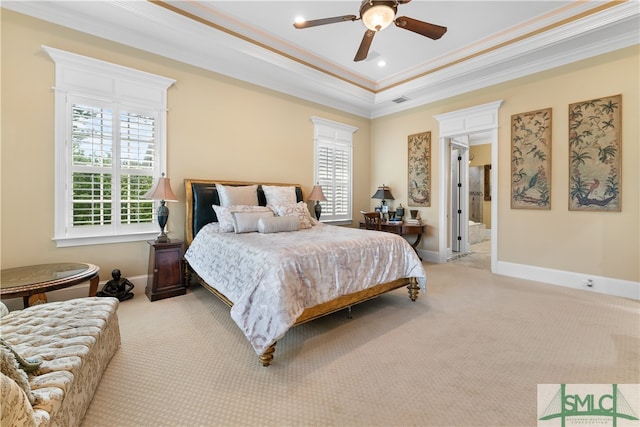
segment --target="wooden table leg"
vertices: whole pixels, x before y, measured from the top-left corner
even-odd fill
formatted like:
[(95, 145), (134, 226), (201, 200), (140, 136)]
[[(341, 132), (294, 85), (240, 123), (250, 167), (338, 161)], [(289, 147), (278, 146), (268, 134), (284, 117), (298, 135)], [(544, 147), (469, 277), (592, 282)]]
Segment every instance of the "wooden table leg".
[(97, 275), (90, 279), (90, 285), (89, 296), (91, 297), (96, 296), (98, 286), (99, 282), (99, 275)]
[(416, 240), (413, 243), (409, 242), (412, 247), (417, 255), (422, 262), (422, 259), (419, 254), (417, 248), (421, 240), (422, 234), (417, 234)]
[(25, 307), (41, 304), (47, 303), (48, 301), (47, 297), (45, 293), (38, 293), (32, 295), (28, 297), (25, 297), (27, 300)]

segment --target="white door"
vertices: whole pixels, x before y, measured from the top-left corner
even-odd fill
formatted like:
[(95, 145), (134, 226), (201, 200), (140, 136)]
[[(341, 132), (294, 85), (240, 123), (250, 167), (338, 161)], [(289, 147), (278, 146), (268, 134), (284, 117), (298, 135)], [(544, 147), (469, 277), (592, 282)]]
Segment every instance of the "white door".
[(469, 140), (467, 135), (454, 137), (450, 139), (451, 153), (451, 163), (450, 167), (451, 177), (451, 205), (450, 209), (451, 227), (451, 250), (455, 253), (465, 253), (469, 251), (468, 244), (468, 193), (469, 189), (468, 176), (468, 146)]

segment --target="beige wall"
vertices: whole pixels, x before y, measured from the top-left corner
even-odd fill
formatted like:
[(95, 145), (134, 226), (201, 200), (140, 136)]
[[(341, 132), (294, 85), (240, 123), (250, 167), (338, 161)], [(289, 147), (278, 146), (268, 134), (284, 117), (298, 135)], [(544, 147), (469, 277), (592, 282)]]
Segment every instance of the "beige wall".
[(57, 248), (53, 242), (54, 114), (54, 63), (40, 48), (45, 45), (175, 79), (177, 83), (168, 90), (168, 175), (180, 203), (170, 203), (170, 238), (184, 238), (184, 179), (189, 178), (301, 183), (307, 195), (313, 184), (313, 115), (359, 128), (354, 135), (354, 212), (368, 208), (369, 199), (370, 121), (174, 61), (109, 42), (2, 9), (2, 170), (2, 202), (1, 221), (2, 269), (27, 264), (75, 260), (93, 263), (101, 267), (103, 280), (108, 279), (111, 269), (120, 268), (125, 276), (146, 275), (149, 249), (146, 242), (87, 246), (71, 248)]
[[(500, 110), (499, 153), (499, 260), (635, 281), (639, 281), (638, 166), (639, 67), (637, 46), (536, 75), (370, 121), (183, 64), (4, 10), (1, 17), (2, 53), (1, 228), (2, 268), (35, 263), (76, 260), (98, 264), (103, 270), (103, 280), (113, 268), (119, 267), (126, 276), (146, 274), (148, 247), (145, 242), (56, 249), (53, 240), (53, 100), (54, 64), (40, 48), (46, 45), (176, 79), (168, 94), (168, 173), (177, 196), (184, 199), (183, 178), (197, 178), (252, 180), (301, 183), (308, 192), (313, 183), (313, 127), (309, 117), (317, 116), (359, 127), (354, 136), (354, 213), (373, 207), (378, 202), (370, 198), (378, 185), (389, 185), (396, 199), (392, 206), (407, 205), (407, 135), (428, 130), (432, 131), (433, 206), (421, 210), (429, 228), (420, 248), (437, 251), (438, 232), (437, 179), (439, 172), (438, 123), (432, 116), (501, 99), (505, 101)], [(567, 212), (567, 117), (568, 103), (623, 93), (623, 124), (622, 213)], [(553, 107), (553, 178), (551, 211), (510, 210), (509, 204), (509, 121), (512, 114), (548, 107)], [(170, 204), (170, 237), (183, 238), (184, 202)]]
[[(386, 183), (392, 188), (396, 204), (407, 201), (406, 165), (407, 159), (407, 136), (416, 132), (432, 131), (432, 188), (434, 192), (431, 208), (420, 208), (428, 226), (428, 234), (421, 244), (422, 249), (438, 251), (438, 222), (439, 148), (438, 123), (432, 116), (499, 100), (505, 100), (499, 111), (498, 160), (499, 201), (498, 210), (498, 259), (502, 261), (639, 282), (640, 274), (639, 168), (640, 160), (638, 119), (640, 86), (639, 47), (635, 46), (538, 74), (374, 120), (371, 127), (372, 183)], [(572, 103), (622, 93), (622, 213), (568, 212), (568, 105)], [(510, 210), (510, 115), (549, 107), (553, 109), (552, 187), (550, 211)]]

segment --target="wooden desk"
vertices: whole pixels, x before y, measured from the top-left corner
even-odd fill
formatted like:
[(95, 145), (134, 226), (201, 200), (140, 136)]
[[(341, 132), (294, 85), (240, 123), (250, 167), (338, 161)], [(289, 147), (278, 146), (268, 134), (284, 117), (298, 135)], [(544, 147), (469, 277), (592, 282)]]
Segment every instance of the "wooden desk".
[[(397, 234), (403, 236), (412, 235), (416, 235), (416, 239), (413, 243), (409, 242), (416, 252), (417, 254), (417, 247), (421, 240), (422, 234), (425, 232), (426, 226), (425, 224), (417, 225), (401, 223), (389, 223), (386, 221), (384, 221), (381, 226), (381, 230), (385, 232), (389, 232)], [(366, 228), (364, 222), (360, 222), (359, 225), (360, 228)]]
[(8, 298), (23, 297), (23, 302), (25, 307), (39, 303), (47, 302), (45, 292), (66, 288), (86, 281), (90, 282), (89, 296), (96, 296), (99, 279), (99, 267), (85, 263), (55, 263), (20, 267), (2, 270), (0, 276), (0, 295), (2, 299)]

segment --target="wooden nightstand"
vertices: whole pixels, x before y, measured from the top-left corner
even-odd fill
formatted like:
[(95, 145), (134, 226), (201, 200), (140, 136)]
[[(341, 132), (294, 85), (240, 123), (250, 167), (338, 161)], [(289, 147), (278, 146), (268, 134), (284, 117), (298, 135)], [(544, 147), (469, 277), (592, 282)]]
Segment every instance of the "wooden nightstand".
[(145, 292), (148, 298), (152, 301), (186, 294), (186, 287), (183, 281), (183, 241), (177, 240), (173, 240), (165, 243), (160, 243), (153, 241), (149, 241), (150, 249), (148, 276), (148, 280)]

